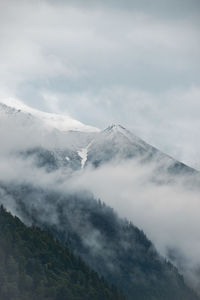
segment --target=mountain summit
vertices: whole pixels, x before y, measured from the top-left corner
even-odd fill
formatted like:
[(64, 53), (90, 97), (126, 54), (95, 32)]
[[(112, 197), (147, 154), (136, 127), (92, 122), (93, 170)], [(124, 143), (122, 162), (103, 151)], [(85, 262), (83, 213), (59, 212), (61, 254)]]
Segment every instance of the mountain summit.
[(90, 146), (88, 150), (88, 162), (92, 163), (96, 167), (103, 163), (116, 159), (122, 160), (123, 159), (128, 159), (136, 157), (140, 157), (148, 155), (148, 156), (155, 152), (155, 149), (131, 132), (121, 125), (119, 124), (112, 124), (104, 130), (97, 134)]
[(117, 132), (122, 131), (126, 131), (126, 128), (119, 124), (113, 124), (109, 126), (103, 131), (116, 131)]

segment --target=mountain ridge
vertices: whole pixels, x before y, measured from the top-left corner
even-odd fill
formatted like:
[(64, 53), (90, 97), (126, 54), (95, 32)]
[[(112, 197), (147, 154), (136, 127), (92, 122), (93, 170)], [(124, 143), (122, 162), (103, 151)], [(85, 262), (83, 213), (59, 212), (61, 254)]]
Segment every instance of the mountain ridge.
[[(166, 156), (169, 162), (176, 161), (174, 158), (169, 155), (162, 152), (155, 147), (150, 145), (120, 124), (114, 123), (103, 130), (100, 130), (95, 127), (85, 125), (78, 121), (74, 121), (81, 127), (74, 127), (71, 125), (63, 131), (63, 124), (60, 128), (56, 122), (51, 123), (51, 117), (60, 119), (62, 123), (67, 116), (61, 115), (57, 115), (38, 111), (27, 106), (17, 100), (13, 101), (12, 99), (6, 104), (0, 101), (0, 114), (3, 106), (3, 111), (9, 114), (17, 115), (18, 119), (20, 118), (20, 112), (26, 123), (31, 119), (36, 123), (38, 122), (45, 125), (45, 130), (51, 129), (51, 130), (57, 130), (53, 133), (58, 136), (61, 135), (62, 140), (66, 139), (66, 146), (59, 146), (59, 142), (56, 147), (66, 148), (71, 147), (71, 140), (73, 140), (76, 145), (73, 150), (77, 153), (83, 153), (87, 151), (87, 161), (84, 153), (84, 158), (80, 156), (80, 160), (84, 159), (84, 167), (91, 163), (94, 165), (99, 165), (101, 158), (96, 160), (93, 158), (94, 154), (89, 152), (97, 152), (94, 146), (104, 148), (104, 149), (108, 148), (108, 142), (110, 145), (113, 139), (114, 143), (109, 149), (105, 151), (112, 153), (112, 159), (118, 156), (118, 158), (133, 158), (138, 151), (142, 155), (144, 154), (148, 156), (145, 160), (159, 153), (162, 157)], [(191, 170), (195, 170), (181, 162), (178, 162), (183, 166)], [(50, 123), (45, 121), (47, 115), (50, 119)], [(82, 142), (77, 144), (78, 139)], [(99, 156), (102, 156), (102, 153), (98, 153)], [(105, 161), (111, 160), (108, 157)], [(75, 137), (76, 133), (78, 137)], [(55, 138), (58, 140), (61, 138)], [(130, 152), (130, 146), (132, 149)]]
[[(27, 113), (37, 118), (41, 121), (43, 121), (46, 125), (59, 130), (62, 131), (68, 131), (70, 130), (88, 132), (98, 132), (99, 130), (98, 128), (86, 125), (77, 120), (73, 119), (67, 115), (62, 115), (44, 112), (38, 110), (30, 107), (22, 103), (21, 101), (17, 100), (8, 99), (1, 102), (0, 100), (0, 106), (4, 105), (4, 109), (5, 109), (7, 105), (7, 108), (15, 109), (18, 112)], [(8, 102), (8, 104), (5, 103)]]

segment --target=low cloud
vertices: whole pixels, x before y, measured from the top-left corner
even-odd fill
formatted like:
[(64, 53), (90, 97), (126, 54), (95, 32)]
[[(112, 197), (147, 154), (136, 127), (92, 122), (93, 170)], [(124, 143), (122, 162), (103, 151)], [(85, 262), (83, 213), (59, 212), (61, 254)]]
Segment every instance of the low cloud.
[[(58, 169), (53, 172), (48, 172), (43, 168), (38, 168), (33, 157), (25, 158), (10, 151), (1, 151), (0, 156), (0, 182), (5, 184), (18, 185), (30, 185), (40, 189), (40, 188), (48, 191), (50, 187), (55, 191), (67, 194), (74, 194), (82, 192), (87, 198), (87, 191), (103, 201), (116, 210), (120, 217), (126, 218), (145, 232), (153, 242), (160, 253), (174, 262), (185, 276), (190, 284), (199, 290), (200, 286), (199, 272), (200, 264), (199, 254), (200, 250), (199, 215), (199, 175), (193, 175), (173, 176), (168, 174), (167, 171), (169, 160), (161, 161), (158, 159), (148, 164), (143, 164), (135, 159), (123, 162), (118, 161), (104, 165), (96, 169), (90, 167), (73, 173), (69, 170), (62, 169)], [(21, 216), (14, 199), (1, 191), (1, 197), (3, 204), (15, 214)], [(48, 223), (60, 222), (54, 208), (54, 204), (50, 203), (44, 209), (48, 216)], [(33, 195), (33, 204), (39, 211), (45, 204), (40, 195)], [(21, 134), (20, 143), (28, 148), (39, 144), (40, 140), (36, 143), (33, 139), (31, 145), (26, 145), (27, 135)], [(16, 131), (14, 129), (8, 134), (15, 136)], [(11, 147), (8, 141), (7, 148)], [(12, 146), (14, 150), (15, 139)], [(24, 203), (28, 207), (30, 203)]]
[[(185, 275), (187, 279), (195, 288), (199, 289), (200, 285), (199, 275), (196, 274), (200, 267), (200, 260), (199, 256), (200, 248), (200, 237), (199, 228), (200, 224), (199, 217), (199, 206), (200, 208), (199, 195), (200, 191), (198, 187), (199, 175), (194, 175), (191, 177), (183, 176), (178, 178), (169, 176), (164, 172), (157, 172), (155, 177), (156, 170), (158, 170), (159, 162), (147, 165), (142, 165), (138, 162), (133, 160), (127, 162), (107, 165), (103, 166), (98, 169), (88, 169), (77, 177), (73, 178), (72, 183), (74, 188), (78, 187), (90, 190), (95, 196), (100, 198), (107, 204), (115, 209), (121, 217), (124, 217), (130, 220), (147, 234), (147, 235), (154, 243), (159, 252), (164, 256), (169, 258), (178, 266), (180, 271)], [(161, 182), (156, 182), (155, 178)]]

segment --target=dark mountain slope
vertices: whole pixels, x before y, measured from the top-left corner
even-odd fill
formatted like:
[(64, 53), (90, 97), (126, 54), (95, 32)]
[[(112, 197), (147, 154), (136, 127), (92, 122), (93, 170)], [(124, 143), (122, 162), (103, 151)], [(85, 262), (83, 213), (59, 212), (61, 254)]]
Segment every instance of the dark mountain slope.
[(17, 218), (6, 212), (2, 206), (0, 208), (0, 300), (30, 300), (34, 299), (41, 300), (47, 299), (52, 300), (124, 300), (125, 298), (117, 292), (115, 288), (108, 285), (104, 280), (99, 278), (97, 274), (86, 266), (81, 259), (74, 256), (67, 248), (63, 248), (59, 242), (54, 241), (52, 237), (47, 233), (42, 231), (35, 227), (28, 228)]
[(52, 190), (48, 190), (37, 189), (31, 186), (8, 186), (4, 191), (4, 196), (9, 197), (9, 204), (13, 198), (17, 213), (25, 221), (41, 227), (50, 230), (54, 236), (64, 244), (67, 242), (70, 248), (75, 254), (80, 255), (87, 264), (110, 282), (126, 293), (128, 299), (133, 300), (198, 300), (197, 296), (185, 284), (183, 278), (173, 266), (173, 265), (165, 261), (156, 251), (153, 245), (140, 230), (127, 221), (121, 219), (114, 213), (112, 209), (101, 203), (96, 201), (87, 193), (81, 193), (66, 195)]

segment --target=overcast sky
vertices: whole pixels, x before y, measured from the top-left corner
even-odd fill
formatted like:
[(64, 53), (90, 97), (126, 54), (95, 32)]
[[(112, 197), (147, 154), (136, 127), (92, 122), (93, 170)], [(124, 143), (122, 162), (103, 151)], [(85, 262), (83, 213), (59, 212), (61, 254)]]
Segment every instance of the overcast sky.
[(162, 150), (191, 165), (200, 168), (200, 51), (200, 0), (194, 0), (122, 0), (82, 0), (78, 1), (40, 0), (0, 0), (0, 97), (15, 97), (36, 108), (51, 112), (66, 113), (85, 123), (102, 128), (106, 127), (111, 123), (120, 123), (132, 130), (138, 135)]

